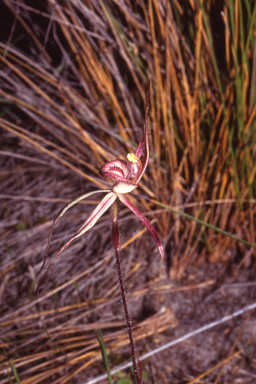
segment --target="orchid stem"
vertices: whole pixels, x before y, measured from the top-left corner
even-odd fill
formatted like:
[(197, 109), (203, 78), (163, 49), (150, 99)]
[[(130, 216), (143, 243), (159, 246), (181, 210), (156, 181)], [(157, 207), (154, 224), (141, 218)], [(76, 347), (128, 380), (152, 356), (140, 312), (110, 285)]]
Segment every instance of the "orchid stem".
[(120, 233), (118, 227), (118, 199), (113, 203), (112, 210), (112, 237), (116, 260), (116, 266), (118, 274), (119, 283), (121, 295), (122, 303), (124, 311), (130, 343), (131, 353), (134, 370), (136, 380), (138, 384), (140, 384), (142, 378), (138, 371), (137, 364), (136, 365), (135, 347), (132, 332), (132, 323), (129, 314), (127, 302), (123, 280), (120, 259), (119, 244), (120, 246)]

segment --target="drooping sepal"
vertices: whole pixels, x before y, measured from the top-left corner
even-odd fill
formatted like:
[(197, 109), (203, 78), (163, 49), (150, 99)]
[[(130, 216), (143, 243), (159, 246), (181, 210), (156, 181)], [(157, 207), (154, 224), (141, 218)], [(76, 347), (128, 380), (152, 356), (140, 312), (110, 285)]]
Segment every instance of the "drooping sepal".
[(98, 193), (102, 193), (111, 192), (110, 190), (96, 190), (98, 191), (93, 191), (82, 195), (77, 198), (72, 200), (66, 205), (65, 205), (57, 215), (54, 220), (53, 225), (52, 225), (48, 241), (47, 248), (43, 263), (38, 273), (39, 275), (42, 270), (44, 266), (47, 259), (48, 254), (52, 236), (54, 229), (58, 221), (65, 213), (68, 210), (82, 200), (83, 200), (88, 197)]
[[(114, 202), (117, 198), (117, 194), (111, 192), (106, 195), (89, 216), (83, 224), (67, 242), (63, 246), (58, 252), (57, 254), (51, 262), (40, 280), (35, 292), (35, 295), (37, 295), (38, 290), (44, 279), (57, 259), (62, 253), (74, 240), (82, 235), (95, 225), (97, 221), (106, 211)], [(48, 243), (47, 251), (45, 257), (43, 264), (40, 270), (40, 272), (45, 263), (47, 258), (51, 239), (53, 230), (55, 226), (58, 219), (72, 206), (84, 198), (96, 193), (109, 191), (107, 190), (101, 190), (99, 191), (95, 191), (84, 195), (79, 198), (75, 199), (62, 209), (55, 219), (52, 227)]]
[(145, 216), (143, 216), (139, 210), (129, 201), (126, 197), (122, 195), (118, 195), (119, 200), (131, 210), (141, 221), (146, 227), (150, 233), (153, 237), (157, 245), (161, 256), (164, 263), (165, 268), (168, 275), (168, 272), (165, 260), (163, 248), (159, 236), (154, 228), (151, 223), (147, 220)]

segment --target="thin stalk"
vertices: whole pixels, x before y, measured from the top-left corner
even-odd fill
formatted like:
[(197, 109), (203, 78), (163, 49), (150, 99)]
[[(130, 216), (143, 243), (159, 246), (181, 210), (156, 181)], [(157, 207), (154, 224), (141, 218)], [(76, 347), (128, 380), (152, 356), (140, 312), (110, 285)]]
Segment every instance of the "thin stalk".
[(167, 205), (153, 199), (142, 196), (146, 199), (152, 203), (159, 206), (164, 208), (174, 213), (182, 216), (195, 222), (211, 229), (215, 231), (233, 239), (255, 249), (256, 249), (256, 244), (251, 243), (241, 238), (221, 229), (202, 220), (196, 218), (192, 216), (181, 211), (175, 209), (170, 206)]
[(122, 272), (121, 268), (119, 247), (120, 243), (120, 233), (118, 227), (118, 199), (113, 203), (112, 210), (112, 237), (116, 260), (116, 266), (118, 274), (119, 283), (121, 295), (122, 303), (124, 311), (127, 328), (130, 341), (131, 354), (132, 360), (135, 376), (137, 383), (141, 384), (142, 380), (142, 375), (139, 373), (136, 362), (135, 347), (132, 332), (132, 323), (129, 314), (126, 296), (125, 290), (123, 282)]
[(106, 370), (107, 368), (108, 380), (109, 384), (113, 384), (111, 375), (107, 351), (106, 348), (102, 334), (101, 329), (99, 329), (99, 335), (97, 335), (98, 340), (101, 348), (102, 356), (105, 364)]

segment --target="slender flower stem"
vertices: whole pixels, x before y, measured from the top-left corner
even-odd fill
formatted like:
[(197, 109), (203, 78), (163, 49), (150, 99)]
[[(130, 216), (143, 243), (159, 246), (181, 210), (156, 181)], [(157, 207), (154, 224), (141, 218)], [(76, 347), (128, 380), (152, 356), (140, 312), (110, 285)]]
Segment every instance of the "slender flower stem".
[[(35, 292), (36, 295), (41, 284), (56, 260), (69, 245), (76, 239), (85, 233), (95, 225), (97, 221), (106, 211), (111, 205), (113, 206), (112, 213), (112, 237), (115, 255), (122, 301), (130, 342), (132, 361), (136, 380), (138, 384), (142, 384), (142, 367), (139, 359), (136, 359), (134, 342), (133, 340), (131, 319), (130, 319), (125, 291), (123, 283), (121, 266), (120, 261), (120, 235), (118, 227), (118, 200), (128, 207), (140, 220), (146, 227), (155, 240), (162, 258), (165, 264), (164, 254), (160, 239), (154, 228), (151, 224), (140, 212), (136, 207), (132, 205), (124, 195), (132, 191), (138, 187), (138, 183), (145, 172), (148, 163), (149, 157), (148, 121), (149, 109), (149, 100), (150, 82), (149, 80), (146, 95), (144, 134), (138, 145), (136, 152), (127, 154), (127, 162), (119, 159), (112, 160), (106, 163), (100, 168), (99, 172), (103, 179), (112, 179), (115, 183), (111, 190), (100, 190), (87, 193), (73, 200), (62, 209), (56, 217), (53, 223), (49, 238), (46, 252), (43, 264), (40, 270), (43, 268), (47, 259), (53, 231), (57, 222), (65, 213), (68, 210), (80, 201), (96, 193), (108, 192), (107, 194), (92, 212), (86, 220), (68, 241), (61, 248), (51, 262), (40, 280)], [(143, 147), (145, 150), (143, 164), (140, 158), (143, 154)]]
[(142, 376), (139, 374), (136, 362), (135, 347), (132, 332), (132, 323), (129, 314), (125, 290), (123, 282), (121, 266), (120, 259), (119, 244), (120, 246), (120, 233), (118, 227), (118, 199), (113, 203), (112, 210), (112, 237), (116, 260), (116, 266), (118, 274), (120, 290), (121, 293), (122, 303), (124, 310), (125, 318), (127, 326), (128, 333), (130, 341), (131, 353), (134, 370), (135, 375), (137, 383), (141, 383)]

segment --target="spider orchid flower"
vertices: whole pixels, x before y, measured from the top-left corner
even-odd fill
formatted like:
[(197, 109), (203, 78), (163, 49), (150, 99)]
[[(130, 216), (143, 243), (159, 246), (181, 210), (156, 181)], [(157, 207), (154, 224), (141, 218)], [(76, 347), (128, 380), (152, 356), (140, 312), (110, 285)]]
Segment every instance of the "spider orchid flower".
[[(99, 172), (103, 179), (110, 179), (115, 182), (112, 190), (107, 189), (90, 192), (83, 195), (73, 200), (64, 207), (55, 218), (51, 230), (48, 242), (46, 253), (43, 264), (39, 272), (40, 273), (45, 264), (48, 254), (53, 231), (57, 222), (65, 213), (69, 209), (82, 200), (97, 193), (107, 193), (107, 194), (89, 216), (83, 224), (67, 242), (63, 245), (49, 265), (47, 269), (42, 277), (36, 290), (36, 294), (39, 287), (47, 274), (56, 260), (69, 245), (74, 240), (82, 235), (95, 225), (97, 221), (108, 209), (118, 199), (135, 214), (146, 227), (153, 237), (157, 245), (165, 266), (167, 272), (163, 250), (159, 236), (150, 222), (142, 214), (124, 195), (132, 191), (137, 188), (138, 184), (144, 173), (148, 164), (149, 156), (148, 125), (148, 114), (149, 108), (148, 104), (149, 94), (149, 89), (148, 89), (146, 101), (146, 106), (144, 132), (144, 136), (140, 141), (135, 154), (131, 153), (127, 154), (127, 161), (116, 159), (106, 163), (100, 168)], [(140, 159), (143, 153), (144, 145), (145, 147), (145, 157), (143, 165)], [(114, 233), (113, 235), (113, 240), (115, 244)]]

